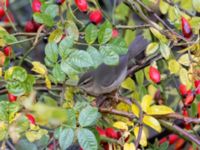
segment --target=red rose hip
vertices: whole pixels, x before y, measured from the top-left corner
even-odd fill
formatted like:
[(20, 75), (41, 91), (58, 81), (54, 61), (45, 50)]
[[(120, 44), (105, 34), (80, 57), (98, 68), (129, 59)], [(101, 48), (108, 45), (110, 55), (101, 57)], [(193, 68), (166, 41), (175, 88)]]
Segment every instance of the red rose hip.
[(7, 46), (5, 47), (4, 48), (4, 54), (9, 57), (10, 55), (11, 57), (12, 51), (12, 47), (11, 46)]
[(17, 100), (17, 96), (14, 95), (10, 93), (8, 93), (8, 100), (11, 102), (15, 102)]
[(183, 96), (185, 96), (188, 92), (186, 85), (182, 84), (180, 84), (179, 89), (180, 94)]
[(115, 38), (119, 36), (119, 33), (117, 29), (113, 29), (112, 32), (112, 38)]
[(86, 12), (88, 9), (88, 4), (86, 0), (75, 0), (75, 3), (78, 8), (81, 12)]
[(27, 21), (25, 25), (25, 32), (35, 32), (35, 27), (33, 23), (33, 21)]
[(102, 13), (100, 10), (95, 10), (91, 12), (90, 13), (89, 18), (92, 23), (97, 24), (101, 23), (103, 18)]
[(32, 11), (35, 12), (40, 12), (41, 7), (41, 3), (40, 0), (33, 0), (32, 5)]
[(35, 119), (33, 115), (31, 114), (26, 114), (26, 116), (30, 123), (35, 125)]
[(150, 79), (155, 83), (159, 83), (161, 79), (160, 72), (159, 73), (158, 69), (154, 68), (156, 67), (151, 66), (149, 72)]
[(106, 136), (110, 138), (117, 139), (119, 138), (118, 132), (117, 132), (112, 128), (107, 128), (105, 129), (106, 135)]
[(190, 25), (187, 19), (183, 17), (181, 17), (182, 28), (182, 32), (185, 38), (190, 38), (192, 35), (192, 30)]

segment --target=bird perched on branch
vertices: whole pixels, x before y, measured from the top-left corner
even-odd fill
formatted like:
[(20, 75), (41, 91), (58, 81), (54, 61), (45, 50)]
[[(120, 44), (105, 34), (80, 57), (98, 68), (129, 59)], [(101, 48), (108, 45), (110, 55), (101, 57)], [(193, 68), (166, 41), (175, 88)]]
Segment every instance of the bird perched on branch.
[(128, 67), (129, 63), (133, 60), (137, 61), (139, 55), (144, 54), (144, 51), (149, 42), (148, 41), (144, 39), (142, 35), (138, 35), (130, 46), (128, 51), (126, 55), (124, 55), (120, 56), (118, 65), (114, 66), (110, 66), (105, 64), (101, 64), (97, 69), (93, 70), (87, 72), (81, 76), (79, 81), (78, 84), (80, 88), (90, 95), (95, 96), (99, 96), (105, 94), (110, 93), (118, 88), (127, 75)]

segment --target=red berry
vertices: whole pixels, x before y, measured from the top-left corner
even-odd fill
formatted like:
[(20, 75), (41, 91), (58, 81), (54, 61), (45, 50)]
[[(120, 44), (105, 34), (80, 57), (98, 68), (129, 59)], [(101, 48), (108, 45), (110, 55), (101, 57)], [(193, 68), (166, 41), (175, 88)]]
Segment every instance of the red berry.
[(4, 54), (9, 57), (10, 55), (11, 57), (12, 51), (12, 47), (11, 46), (7, 46), (5, 47), (4, 48)]
[(97, 24), (101, 23), (103, 18), (102, 13), (100, 10), (95, 10), (91, 12), (90, 13), (89, 18), (92, 23)]
[(33, 0), (32, 5), (32, 11), (35, 12), (40, 12), (41, 7), (41, 3), (40, 0)]
[(183, 149), (183, 145), (184, 147), (185, 140), (181, 138), (179, 138), (175, 144), (174, 149), (175, 150), (179, 150)]
[(180, 94), (183, 96), (185, 96), (188, 92), (186, 85), (182, 84), (180, 84), (179, 89)]
[(179, 136), (175, 134), (170, 134), (169, 137), (169, 144), (174, 144), (179, 138)]
[(115, 139), (119, 139), (119, 137), (118, 132), (117, 132), (112, 128), (107, 128), (105, 129), (106, 135), (107, 137)]
[(2, 19), (5, 14), (5, 12), (3, 8), (4, 7), (0, 7), (0, 19)]
[(161, 79), (160, 73), (155, 67), (151, 66), (149, 72), (150, 79), (155, 83), (159, 83)]
[(190, 25), (187, 19), (183, 17), (181, 17), (182, 27), (182, 32), (185, 38), (190, 38), (192, 34), (192, 30)]
[(187, 106), (191, 104), (193, 103), (191, 102), (193, 102), (195, 97), (193, 93), (192, 92), (188, 94), (187, 94), (186, 98), (184, 100), (184, 105)]
[(82, 12), (86, 12), (88, 9), (88, 4), (86, 0), (75, 0), (75, 3), (80, 11)]
[(27, 21), (25, 25), (25, 32), (35, 32), (35, 27), (33, 23), (33, 21)]
[(98, 132), (100, 136), (106, 136), (106, 134), (105, 130), (100, 127), (97, 126), (96, 129)]
[(159, 139), (159, 144), (161, 144), (167, 141), (167, 138), (165, 137), (163, 138), (160, 140)]
[(198, 113), (198, 118), (200, 118), (200, 102), (199, 102), (197, 107)]
[(66, 1), (64, 0), (55, 0), (56, 2), (56, 4), (60, 5), (64, 3)]
[(8, 93), (8, 98), (10, 102), (15, 102), (17, 100), (17, 96), (14, 95), (10, 93)]
[(26, 114), (26, 116), (28, 119), (30, 123), (35, 125), (35, 119), (33, 115), (31, 114)]
[(196, 91), (195, 90), (196, 94), (200, 94), (200, 80), (195, 80), (194, 85), (195, 83)]
[(112, 32), (112, 38), (114, 38), (118, 37), (119, 33), (117, 29), (113, 29)]

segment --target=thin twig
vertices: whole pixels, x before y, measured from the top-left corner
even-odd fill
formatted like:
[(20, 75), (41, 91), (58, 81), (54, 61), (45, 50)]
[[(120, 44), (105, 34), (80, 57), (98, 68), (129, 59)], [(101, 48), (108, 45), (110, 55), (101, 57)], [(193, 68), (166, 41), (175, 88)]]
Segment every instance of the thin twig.
[(116, 25), (115, 28), (120, 29), (127, 29), (132, 30), (143, 29), (151, 27), (151, 25), (149, 24), (145, 24), (143, 25), (138, 25), (132, 26), (120, 25)]
[(162, 118), (162, 119), (166, 118), (173, 119), (178, 119), (183, 120), (185, 123), (190, 124), (188, 123), (200, 124), (200, 119), (199, 118), (195, 118), (187, 117), (181, 115), (177, 113), (171, 113), (173, 114), (161, 115), (162, 116), (157, 115), (153, 116), (157, 118)]
[(128, 118), (132, 120), (133, 119), (137, 117), (132, 113), (121, 111), (113, 109), (103, 108), (100, 107), (99, 110), (99, 112), (104, 113), (106, 113), (116, 115), (122, 116)]
[(179, 135), (185, 139), (187, 140), (195, 143), (200, 147), (200, 139), (193, 135), (189, 133), (183, 129), (176, 125), (161, 119), (159, 120), (161, 124), (161, 125), (169, 130), (170, 130)]

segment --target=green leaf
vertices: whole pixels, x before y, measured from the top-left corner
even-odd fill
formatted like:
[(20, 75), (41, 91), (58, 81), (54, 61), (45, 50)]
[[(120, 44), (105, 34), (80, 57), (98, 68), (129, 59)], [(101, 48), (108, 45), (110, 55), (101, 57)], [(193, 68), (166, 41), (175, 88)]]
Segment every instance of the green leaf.
[(48, 43), (45, 48), (45, 54), (47, 58), (48, 59), (53, 62), (55, 62), (53, 63), (57, 62), (58, 56), (58, 48), (56, 43), (52, 42), (53, 43)]
[(60, 56), (63, 58), (65, 58), (73, 51), (72, 47), (74, 43), (74, 40), (72, 36), (67, 36), (60, 42), (58, 51)]
[(75, 51), (71, 54), (67, 60), (71, 65), (77, 67), (81, 69), (92, 67), (94, 64), (90, 55), (88, 52), (81, 50), (77, 50)]
[(64, 59), (61, 63), (61, 70), (66, 73), (66, 74), (70, 76), (71, 75), (75, 75), (79, 73), (79, 71), (71, 66), (71, 63), (70, 65), (67, 58), (65, 61)]
[(192, 103), (190, 111), (190, 116), (195, 118), (198, 111), (197, 110), (197, 104), (196, 103)]
[(36, 22), (39, 23), (43, 24), (47, 26), (52, 27), (54, 25), (54, 21), (52, 17), (50, 15), (42, 13), (34, 13), (33, 17)]
[(166, 60), (169, 59), (171, 51), (170, 47), (166, 44), (162, 43), (160, 43), (160, 50), (162, 57), (164, 57)]
[(23, 68), (19, 66), (15, 66), (10, 68), (5, 72), (5, 80), (13, 81), (17, 81), (24, 82), (26, 79), (28, 75), (26, 70)]
[(113, 48), (113, 51), (117, 53), (119, 55), (123, 55), (127, 53), (128, 52), (128, 48), (126, 43), (124, 39), (120, 37), (114, 39), (108, 44), (107, 45), (108, 47), (109, 45), (112, 50)]
[(57, 29), (52, 32), (51, 33), (48, 39), (49, 42), (53, 42), (58, 43), (61, 39), (63, 35), (63, 31), (61, 29)]
[(97, 140), (96, 139), (94, 134), (89, 130), (84, 128), (80, 128), (78, 131), (78, 136), (77, 134), (78, 140), (78, 141), (81, 147), (86, 150), (97, 150), (98, 148)]
[(159, 46), (160, 45), (156, 42), (151, 42), (153, 43), (150, 43), (147, 47), (145, 51), (146, 56), (148, 56), (155, 53), (157, 50)]
[(10, 93), (14, 94), (16, 96), (20, 96), (26, 93), (26, 89), (24, 85), (22, 85), (24, 84), (18, 81), (11, 81), (13, 82), (8, 82), (6, 86), (6, 87)]
[(117, 65), (119, 62), (119, 57), (117, 53), (116, 54), (112, 48), (111, 50), (111, 47), (107, 45), (105, 46), (101, 46), (100, 49), (100, 53), (102, 54), (103, 58), (103, 62), (108, 65)]
[(90, 44), (94, 43), (97, 38), (98, 34), (98, 30), (96, 26), (92, 24), (91, 24), (87, 26), (85, 30), (85, 39), (88, 44)]
[(60, 65), (58, 64), (56, 64), (53, 69), (52, 72), (55, 79), (59, 82), (64, 82), (65, 78), (65, 74), (64, 73), (61, 69)]
[[(126, 29), (124, 38), (128, 46), (129, 45), (133, 42), (133, 41), (135, 38), (136, 32), (132, 30), (127, 30)], [(129, 20), (129, 21), (127, 25), (130, 26), (134, 26), (135, 24), (134, 20), (130, 19)]]
[(67, 109), (67, 121), (64, 123), (67, 127), (74, 128), (75, 130), (76, 126), (76, 111), (73, 109)]
[(115, 14), (114, 12), (115, 18), (117, 18), (119, 20), (125, 21), (127, 17), (129, 14), (129, 9), (130, 11), (129, 7), (122, 2), (117, 6), (117, 8), (115, 10)]
[(74, 137), (74, 133), (73, 129), (67, 128), (65, 128), (65, 130), (64, 128), (60, 134), (58, 141), (59, 141), (59, 144), (62, 150), (64, 150), (68, 148), (73, 142)]
[(87, 50), (87, 51), (90, 55), (94, 63), (94, 67), (96, 68), (97, 67), (103, 62), (103, 58), (100, 52), (95, 48), (91, 46), (89, 46)]
[(139, 70), (139, 71), (135, 73), (137, 83), (140, 85), (142, 85), (144, 81), (144, 75), (143, 70)]
[(98, 34), (98, 40), (99, 44), (104, 44), (110, 40), (112, 36), (112, 26), (110, 22), (109, 21), (105, 21), (101, 26)]
[(30, 150), (38, 150), (36, 145), (33, 143), (32, 143), (25, 139), (20, 139), (16, 145), (16, 147), (15, 145), (16, 150), (27, 150), (27, 148)]
[(165, 142), (161, 144), (159, 148), (159, 150), (168, 150), (169, 144), (168, 142)]
[(79, 38), (79, 31), (76, 25), (73, 21), (67, 21), (66, 26), (65, 24), (66, 31), (67, 29), (68, 36), (74, 37), (72, 38), (77, 41)]
[(80, 123), (81, 127), (85, 127), (95, 125), (95, 124), (99, 118), (100, 116), (99, 112), (97, 111), (99, 110), (90, 106), (89, 106), (85, 108), (80, 112), (79, 119), (79, 125)]
[(49, 4), (45, 10), (45, 14), (47, 14), (51, 16), (53, 18), (57, 16), (59, 11), (58, 5), (54, 4), (50, 4), (50, 6)]

